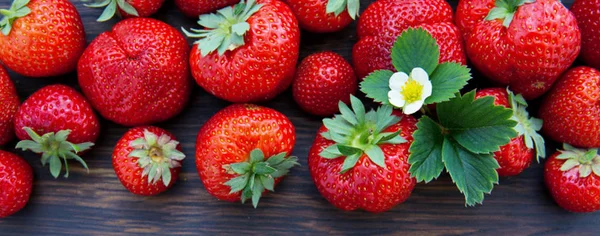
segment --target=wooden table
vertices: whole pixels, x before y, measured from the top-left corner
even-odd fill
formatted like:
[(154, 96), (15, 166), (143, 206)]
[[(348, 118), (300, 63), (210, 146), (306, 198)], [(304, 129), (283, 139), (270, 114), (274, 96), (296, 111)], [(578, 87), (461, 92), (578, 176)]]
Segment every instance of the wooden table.
[[(519, 176), (500, 179), (500, 183), (486, 199), (482, 206), (468, 208), (464, 207), (464, 199), (446, 174), (429, 184), (418, 184), (410, 198), (404, 203), (385, 213), (373, 214), (362, 211), (344, 212), (335, 208), (320, 196), (311, 179), (307, 164), (307, 154), (321, 121), (302, 112), (294, 102), (289, 91), (264, 105), (277, 109), (288, 116), (296, 127), (298, 136), (294, 154), (300, 157), (301, 166), (293, 169), (288, 176), (276, 189), (276, 193), (269, 193), (262, 199), (258, 209), (253, 209), (251, 204), (229, 203), (216, 200), (205, 191), (195, 168), (195, 139), (200, 126), (215, 113), (229, 104), (210, 95), (196, 85), (190, 104), (180, 115), (165, 123), (157, 125), (173, 132), (182, 143), (183, 150), (188, 157), (184, 162), (179, 182), (169, 191), (154, 197), (140, 197), (129, 193), (117, 179), (111, 164), (112, 147), (127, 129), (107, 121), (102, 121), (102, 134), (93, 151), (84, 156), (90, 168), (90, 174), (77, 165), (71, 165), (71, 178), (53, 179), (36, 154), (19, 152), (33, 166), (35, 174), (34, 190), (29, 203), (23, 210), (10, 217), (0, 220), (0, 235), (15, 234), (51, 235), (58, 234), (86, 235), (93, 234), (102, 235), (144, 233), (167, 234), (242, 234), (364, 234), (503, 234), (597, 234), (600, 223), (600, 213), (584, 214), (571, 214), (558, 207), (549, 196), (543, 183), (542, 165), (536, 163)], [(355, 22), (342, 32), (322, 35), (302, 32), (301, 59), (316, 51), (333, 50), (351, 61), (351, 49), (356, 40)], [(50, 79), (30, 79), (11, 73), (22, 100), (44, 85), (64, 83), (78, 88), (76, 73)], [(73, 1), (82, 15), (89, 42), (100, 33), (109, 30), (118, 20), (101, 23), (94, 22), (102, 10), (85, 8), (80, 1)], [(196, 21), (183, 17), (171, 0), (154, 17), (175, 26), (194, 27)], [(1, 0), (0, 8), (8, 8), (10, 0)], [(557, 144), (549, 143), (548, 151), (553, 152)], [(363, 0), (361, 9), (365, 9), (371, 1)], [(472, 80), (474, 84), (482, 83), (483, 77)], [(573, 0), (564, 0), (568, 7)]]

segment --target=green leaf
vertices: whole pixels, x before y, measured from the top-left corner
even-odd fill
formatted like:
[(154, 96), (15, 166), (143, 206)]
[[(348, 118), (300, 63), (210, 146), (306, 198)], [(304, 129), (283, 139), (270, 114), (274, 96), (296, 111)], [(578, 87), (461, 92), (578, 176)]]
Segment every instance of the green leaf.
[(26, 6), (29, 4), (29, 0), (15, 0), (11, 5), (10, 9), (6, 10), (7, 9), (0, 9), (0, 14), (4, 16), (0, 22), (0, 26), (3, 35), (8, 36), (12, 28), (13, 23), (19, 18), (23, 17), (31, 13), (31, 9)]
[(350, 16), (354, 21), (359, 14), (360, 6), (360, 0), (347, 0), (347, 11)]
[(425, 100), (425, 104), (431, 104), (449, 101), (449, 99), (454, 98), (456, 93), (459, 93), (460, 91), (467, 83), (471, 78), (470, 69), (467, 67), (457, 63), (450, 62), (448, 63), (444, 63), (439, 65), (430, 76), (430, 80), (432, 84), (432, 95)]
[(85, 6), (91, 8), (100, 8), (105, 7), (110, 4), (113, 0), (103, 0), (103, 1), (91, 3), (92, 4), (82, 4)]
[(51, 156), (49, 160), (49, 166), (51, 174), (54, 178), (58, 178), (58, 174), (59, 175), (62, 168), (62, 164), (60, 158), (57, 156)]
[(402, 33), (397, 39), (393, 46), (391, 54), (392, 62), (397, 71), (406, 73), (410, 75), (413, 69), (418, 67), (424, 69), (430, 76), (438, 65), (440, 56), (439, 47), (436, 40), (426, 31), (422, 28), (409, 28)]
[(324, 158), (329, 159), (334, 159), (343, 156), (343, 155), (339, 150), (336, 144), (333, 144), (322, 151), (319, 155)]
[(235, 173), (240, 174), (244, 174), (251, 170), (251, 164), (247, 162), (239, 162), (241, 163), (236, 163), (230, 164), (230, 167)]
[(269, 175), (267, 176), (261, 176), (259, 177), (262, 185), (263, 185), (264, 188), (270, 191), (274, 191), (274, 178)]
[(444, 138), (442, 131), (439, 125), (429, 117), (423, 116), (417, 124), (417, 129), (413, 134), (414, 140), (410, 147), (410, 155), (408, 160), (411, 166), (409, 170), (412, 177), (416, 178), (418, 182), (429, 182), (440, 175), (444, 167), (442, 160), (442, 149)]
[(259, 201), (264, 190), (265, 189), (262, 184), (261, 181), (254, 181), (254, 185), (252, 189), (252, 203), (255, 209), (256, 208), (257, 208)]
[(264, 161), (264, 154), (262, 150), (258, 148), (256, 148), (252, 150), (250, 154), (250, 163), (252, 163)]
[(166, 167), (162, 168), (162, 181), (164, 186), (168, 186), (171, 182), (172, 178), (171, 172), (168, 166), (164, 166)]
[(265, 175), (270, 174), (276, 171), (276, 169), (272, 167), (271, 167), (265, 162), (257, 162), (259, 163), (255, 163), (253, 167), (253, 173), (257, 174), (258, 175)]
[(376, 102), (382, 103), (384, 105), (389, 105), (388, 93), (390, 90), (389, 81), (394, 72), (387, 70), (377, 70), (368, 75), (360, 84), (361, 90), (368, 97), (372, 99)]
[(364, 123), (366, 113), (365, 108), (363, 104), (359, 99), (352, 95), (350, 95), (351, 99), (351, 105), (357, 120), (360, 123)]
[(125, 12), (130, 15), (137, 16), (139, 17), (139, 15), (136, 9), (129, 3), (125, 0), (117, 0), (117, 4), (119, 8)]
[(241, 175), (226, 182), (225, 185), (232, 187), (230, 193), (235, 193), (240, 191), (244, 189), (248, 183), (250, 175), (250, 173), (245, 173), (247, 174)]
[(277, 170), (270, 175), (274, 178), (278, 178), (286, 175), (293, 166), (297, 166), (301, 164), (298, 163), (298, 158), (295, 156), (291, 156), (287, 158), (286, 157), (284, 161), (277, 165), (273, 166)]
[(341, 169), (342, 169), (340, 173), (342, 174), (353, 168), (355, 166), (362, 154), (362, 153), (360, 154), (354, 154), (346, 157), (346, 158), (344, 161)]
[(116, 1), (111, 1), (104, 10), (100, 16), (97, 20), (99, 22), (104, 22), (112, 18), (115, 14), (117, 9), (117, 5)]
[(357, 125), (358, 123), (358, 121), (355, 114), (346, 104), (341, 101), (339, 101), (338, 105), (340, 110), (341, 116), (341, 117), (349, 123), (353, 125)]
[(286, 152), (282, 152), (269, 158), (266, 161), (269, 165), (274, 167), (280, 164), (285, 161), (285, 156), (286, 158), (287, 154)]
[(334, 13), (336, 17), (337, 16), (346, 9), (346, 0), (328, 0), (328, 2), (326, 6), (326, 13)]
[(371, 145), (370, 147), (365, 150), (365, 153), (369, 158), (372, 161), (377, 165), (383, 168), (385, 168), (386, 167), (385, 162), (385, 155), (381, 148), (377, 145)]
[(355, 154), (361, 154), (364, 152), (361, 149), (345, 145), (338, 144), (337, 147), (340, 153), (345, 156), (349, 156)]

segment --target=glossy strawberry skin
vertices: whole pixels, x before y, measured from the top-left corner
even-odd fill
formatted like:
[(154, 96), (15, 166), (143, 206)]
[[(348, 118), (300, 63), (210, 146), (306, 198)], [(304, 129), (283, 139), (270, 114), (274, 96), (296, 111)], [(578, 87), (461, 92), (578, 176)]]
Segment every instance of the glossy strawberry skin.
[(27, 162), (17, 155), (4, 151), (0, 150), (0, 189), (3, 191), (0, 191), (0, 219), (11, 215), (22, 209), (28, 202), (32, 191), (33, 179), (33, 172), (31, 167)]
[(240, 0), (213, 0), (209, 1), (203, 0), (175, 0), (176, 5), (186, 16), (194, 18), (198, 18), (200, 15), (213, 12), (218, 10), (227, 6), (233, 5), (240, 2)]
[(557, 142), (568, 143), (575, 146), (588, 148), (600, 147), (600, 113), (598, 108), (600, 99), (600, 72), (592, 68), (580, 66), (569, 70), (560, 78), (545, 98), (540, 108), (539, 112), (540, 118), (544, 120), (543, 133)]
[(377, 1), (371, 4), (362, 14), (358, 21), (358, 35), (359, 41), (353, 46), (353, 61), (357, 77), (362, 79), (375, 70), (385, 69), (394, 70), (390, 57), (391, 49), (398, 36), (405, 30), (409, 28), (422, 27), (434, 37), (440, 46), (440, 63), (447, 62), (454, 62), (466, 64), (466, 58), (460, 33), (453, 23), (452, 9), (446, 1), (440, 0), (409, 0), (405, 1)]
[[(518, 137), (511, 139), (509, 143), (500, 147), (500, 150), (494, 153), (494, 157), (499, 163), (500, 167), (497, 171), (499, 175), (504, 177), (517, 175), (523, 172), (527, 168), (529, 167), (532, 162), (535, 155), (535, 149), (526, 147), (524, 136), (520, 135)], [(494, 98), (494, 104), (497, 106), (503, 106), (507, 108), (511, 107), (508, 96), (508, 93), (505, 88), (489, 88), (478, 90), (476, 94), (476, 98), (482, 98), (480, 97), (490, 96)]]
[(408, 142), (396, 145), (386, 144), (380, 145), (386, 157), (385, 159), (386, 169), (381, 168), (374, 163), (363, 153), (355, 167), (343, 174), (339, 174), (345, 158), (328, 159), (322, 158), (319, 154), (326, 148), (335, 143), (320, 136), (328, 130), (323, 125), (320, 129), (309, 153), (308, 162), (311, 175), (320, 193), (332, 204), (338, 208), (348, 211), (362, 209), (371, 212), (384, 212), (405, 201), (410, 195), (416, 184), (416, 180), (410, 176), (408, 159), (409, 155), (409, 148), (413, 141), (412, 134), (416, 129), (417, 120), (413, 117), (404, 115), (398, 111), (394, 111), (394, 115), (402, 117), (401, 121), (385, 130), (385, 132), (395, 132), (401, 129), (401, 134)]
[(85, 51), (79, 62), (78, 69), (78, 79), (83, 92), (98, 112), (107, 119), (125, 126), (134, 126), (147, 125), (164, 121), (180, 113), (187, 102), (191, 93), (192, 81), (189, 75), (189, 67), (187, 63), (189, 48), (183, 35), (174, 28), (160, 21), (148, 18), (132, 18), (121, 21), (113, 27), (112, 31), (102, 33), (95, 39)]
[[(148, 17), (152, 15), (158, 11), (161, 7), (163, 4), (165, 0), (125, 0), (135, 8), (138, 13), (139, 17)], [(125, 18), (127, 18), (136, 17), (128, 14), (119, 8), (119, 13)]]
[(37, 91), (24, 101), (17, 113), (15, 119), (15, 131), (19, 140), (28, 140), (30, 137), (23, 128), (28, 127), (32, 129), (40, 135), (50, 132), (57, 132), (63, 130), (72, 130), (66, 141), (77, 144), (79, 143), (90, 142), (94, 143), (98, 138), (100, 131), (100, 126), (99, 121), (85, 97), (75, 90), (65, 85), (49, 85)]
[(275, 0), (260, 0), (256, 2), (263, 5), (260, 10), (249, 18), (250, 29), (245, 36), (245, 45), (219, 56), (217, 52), (213, 52), (203, 57), (197, 45), (193, 47), (190, 57), (190, 63), (193, 76), (198, 84), (208, 92), (222, 99), (235, 103), (258, 102), (269, 100), (288, 88), (292, 81), (298, 59), (300, 34), (297, 21), (288, 6), (282, 2)]
[(32, 77), (45, 77), (62, 75), (75, 70), (77, 65), (77, 61), (84, 50), (86, 42), (84, 28), (79, 14), (71, 2), (67, 0), (31, 0), (27, 6), (33, 11), (28, 15), (16, 20), (8, 36), (0, 35), (0, 59), (5, 66), (21, 75)]
[(473, 65), (487, 77), (498, 84), (509, 85), (514, 92), (521, 94), (527, 99), (535, 99), (548, 91), (556, 80), (574, 61), (580, 50), (581, 37), (574, 16), (557, 0), (540, 0), (519, 7), (509, 28), (504, 27), (501, 20), (488, 21), (484, 19), (494, 6), (494, 0), (461, 0), (457, 9), (457, 25), (463, 32), (466, 44), (467, 54)]
[(326, 33), (335, 32), (341, 30), (350, 24), (353, 20), (350, 16), (347, 11), (345, 11), (336, 16), (334, 13), (326, 13), (326, 7), (329, 0), (284, 0), (290, 7), (297, 19), (301, 28), (316, 33)]
[(576, 18), (581, 32), (581, 52), (580, 57), (586, 64), (597, 69), (600, 69), (600, 26), (598, 20), (600, 17), (600, 0), (576, 0), (571, 7), (572, 12)]
[(0, 65), (0, 146), (5, 144), (14, 138), (14, 118), (18, 109), (20, 105), (20, 101), (15, 87), (8, 74), (4, 68)]
[[(153, 184), (149, 184), (147, 176), (142, 177), (143, 168), (138, 165), (137, 158), (129, 157), (129, 155), (134, 149), (130, 147), (130, 143), (135, 140), (144, 137), (144, 130), (147, 130), (155, 134), (160, 137), (162, 135), (168, 135), (172, 140), (176, 140), (172, 134), (163, 129), (152, 126), (146, 127), (136, 127), (129, 130), (125, 133), (117, 143), (112, 155), (112, 161), (113, 167), (118, 178), (125, 188), (135, 194), (145, 196), (152, 196), (157, 195), (169, 189), (177, 181), (181, 168), (182, 167), (171, 168), (170, 170), (172, 178), (168, 186), (165, 186), (161, 180)], [(181, 145), (177, 145), (177, 149), (181, 151)]]
[[(224, 183), (238, 176), (229, 173), (222, 167), (225, 165), (247, 161), (252, 150), (259, 148), (264, 152), (265, 158), (284, 152), (291, 154), (296, 141), (295, 129), (290, 120), (284, 115), (270, 108), (247, 104), (235, 104), (227, 107), (217, 113), (204, 124), (198, 133), (196, 145), (196, 166), (205, 188), (210, 194), (221, 200), (234, 202), (240, 200), (241, 192), (230, 193), (231, 188)], [(279, 183), (283, 177), (275, 178), (275, 184)]]
[(358, 88), (357, 81), (353, 70), (349, 63), (341, 56), (332, 52), (321, 52), (309, 56), (302, 61), (298, 69), (293, 84), (293, 93), (294, 99), (305, 112), (320, 116), (329, 116), (339, 111), (338, 102), (341, 101), (347, 104), (350, 102), (350, 95), (355, 93)]

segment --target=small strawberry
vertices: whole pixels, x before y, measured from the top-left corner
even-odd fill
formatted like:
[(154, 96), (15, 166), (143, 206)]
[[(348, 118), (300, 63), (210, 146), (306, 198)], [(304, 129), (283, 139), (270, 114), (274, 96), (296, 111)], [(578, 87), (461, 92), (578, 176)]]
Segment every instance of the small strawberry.
[(198, 18), (200, 15), (212, 12), (227, 6), (229, 6), (240, 2), (240, 0), (212, 0), (208, 1), (204, 0), (175, 0), (176, 5), (185, 15), (189, 17)]
[(160, 128), (154, 127), (137, 127), (129, 130), (118, 142), (113, 152), (113, 167), (117, 176), (123, 185), (131, 192), (138, 195), (149, 196), (156, 195), (165, 191), (171, 187), (177, 180), (181, 168), (181, 163), (185, 156), (181, 151), (180, 145), (172, 134)]
[(353, 70), (349, 63), (341, 56), (332, 52), (321, 52), (306, 57), (301, 63), (298, 69), (293, 84), (293, 93), (294, 99), (300, 106), (304, 110), (309, 113), (320, 116), (328, 116), (338, 112), (338, 100), (348, 104), (350, 100), (350, 95), (355, 93), (358, 88), (357, 81)]
[(588, 212), (592, 212), (600, 210), (600, 170), (600, 159), (597, 148), (587, 150), (575, 148), (565, 143), (564, 149), (553, 154), (546, 162), (544, 172), (545, 183), (554, 199), (558, 205), (568, 211), (581, 213)]
[(85, 47), (86, 42), (84, 28), (79, 14), (71, 2), (67, 0), (15, 0), (12, 4), (10, 9), (0, 11), (4, 17), (0, 22), (0, 27), (3, 31), (0, 35), (0, 59), (6, 67), (24, 76), (37, 77), (45, 77), (63, 75), (76, 69), (77, 62)]
[(568, 143), (575, 146), (589, 148), (600, 147), (600, 110), (598, 110), (598, 106), (600, 99), (600, 71), (587, 67), (580, 66), (569, 70), (560, 78), (545, 98), (539, 110), (539, 117), (544, 120), (543, 133), (553, 140), (563, 143)]
[(581, 52), (580, 57), (586, 64), (600, 70), (600, 26), (599, 22), (600, 16), (600, 0), (576, 0), (571, 7), (571, 11), (577, 20), (577, 22), (581, 32)]
[(158, 11), (163, 4), (165, 0), (100, 0), (96, 2), (91, 4), (83, 4), (86, 6), (92, 8), (105, 8), (101, 15), (97, 20), (99, 22), (103, 22), (108, 20), (112, 18), (117, 13), (124, 18), (139, 17), (148, 17), (152, 15)]
[(335, 32), (341, 30), (350, 24), (359, 15), (360, 0), (284, 0), (290, 7), (299, 21), (300, 27), (311, 32), (326, 33)]
[(83, 92), (97, 111), (105, 118), (119, 124), (126, 126), (134, 126), (147, 125), (168, 120), (182, 111), (190, 96), (193, 82), (190, 78), (188, 60), (189, 46), (183, 35), (174, 28), (163, 22), (149, 18), (130, 18), (122, 21), (115, 25), (111, 31), (102, 33), (91, 43), (82, 56), (78, 65), (78, 74), (79, 84)]
[(204, 186), (209, 193), (219, 199), (233, 202), (241, 199), (242, 203), (251, 198), (255, 208), (265, 190), (274, 191), (274, 186), (281, 181), (282, 177), (286, 175), (291, 167), (298, 165), (296, 157), (287, 157), (292, 151), (296, 140), (294, 127), (287, 117), (273, 109), (247, 104), (234, 104), (220, 111), (207, 121), (199, 131), (196, 144), (196, 165)]
[(15, 87), (8, 74), (4, 68), (0, 65), (0, 146), (5, 144), (14, 138), (14, 118), (20, 104), (20, 101)]
[(32, 168), (27, 162), (17, 155), (4, 151), (0, 150), (0, 219), (11, 215), (22, 209), (28, 202), (32, 191), (33, 177)]
[(38, 90), (23, 102), (15, 117), (15, 131), (20, 141), (15, 148), (25, 149), (42, 155), (41, 161), (44, 166), (49, 163), (50, 171), (53, 177), (57, 178), (62, 168), (62, 160), (66, 171), (65, 178), (69, 176), (68, 159), (75, 159), (87, 169), (87, 165), (77, 154), (91, 148), (98, 137), (100, 130), (99, 122), (89, 103), (80, 93), (65, 85), (51, 85)]

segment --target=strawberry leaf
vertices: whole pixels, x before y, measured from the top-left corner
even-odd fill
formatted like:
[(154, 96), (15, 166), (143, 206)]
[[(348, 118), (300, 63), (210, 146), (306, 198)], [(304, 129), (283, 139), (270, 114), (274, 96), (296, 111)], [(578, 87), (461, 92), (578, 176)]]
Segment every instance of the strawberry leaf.
[(440, 175), (444, 167), (442, 160), (442, 147), (444, 139), (440, 126), (429, 117), (426, 116), (421, 118), (417, 124), (417, 130), (413, 133), (414, 141), (410, 148), (410, 155), (408, 160), (411, 165), (409, 171), (413, 177), (417, 179), (420, 182), (429, 182)]
[(388, 93), (390, 90), (389, 81), (394, 72), (387, 70), (377, 70), (368, 75), (361, 83), (361, 91), (366, 94), (366, 96), (372, 99), (376, 102), (378, 102), (384, 105), (389, 105)]
[(467, 83), (471, 78), (470, 69), (463, 65), (456, 63), (450, 62), (452, 63), (444, 63), (439, 65), (430, 76), (430, 80), (432, 84), (432, 95), (425, 100), (425, 104), (431, 104), (443, 102), (455, 97), (455, 94), (459, 92)]
[(436, 40), (426, 31), (422, 28), (411, 28), (404, 31), (396, 40), (391, 51), (391, 56), (392, 62), (397, 71), (407, 73), (405, 74), (410, 74), (413, 69), (418, 67), (423, 69), (430, 75), (432, 74), (438, 65), (440, 56), (439, 47)]

